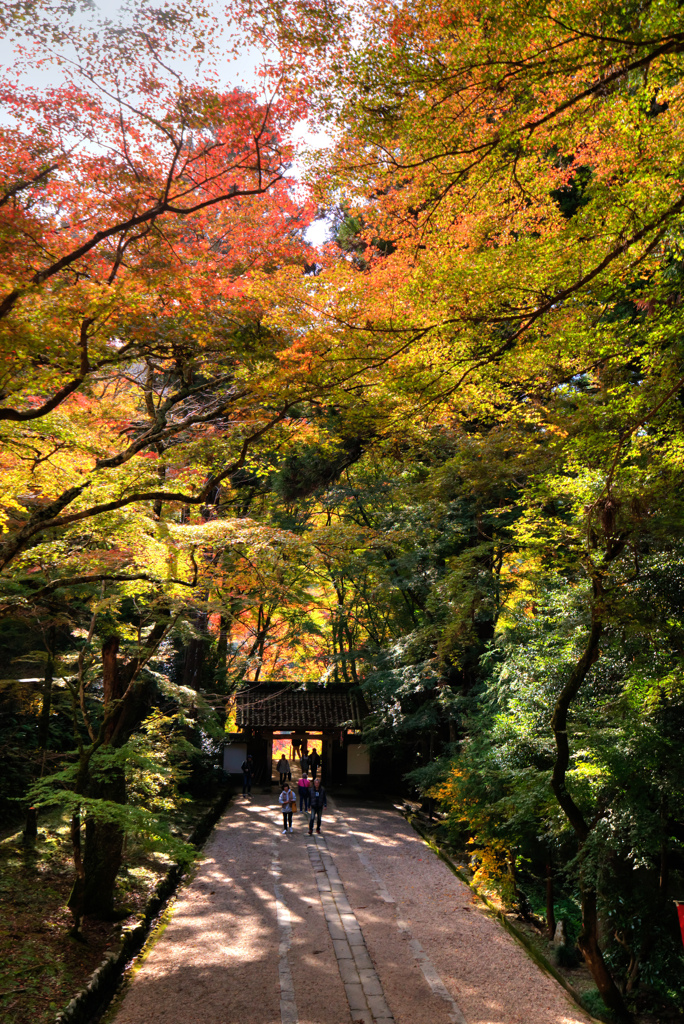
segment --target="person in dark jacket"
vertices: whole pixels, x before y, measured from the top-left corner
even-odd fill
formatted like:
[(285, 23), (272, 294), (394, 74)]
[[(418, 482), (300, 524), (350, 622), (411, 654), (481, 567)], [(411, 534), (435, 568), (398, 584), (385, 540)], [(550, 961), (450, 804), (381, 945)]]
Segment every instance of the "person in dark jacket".
[(316, 823), (316, 831), (319, 835), (321, 831), (321, 817), (323, 809), (327, 807), (327, 801), (325, 789), (321, 784), (320, 779), (315, 779), (310, 789), (311, 811), (309, 826), (309, 835), (313, 834), (314, 820)]
[(284, 782), (291, 780), (291, 773), (290, 764), (283, 753), (280, 760), (277, 764), (277, 768), (279, 773), (281, 787)]
[(308, 766), (311, 773), (312, 780), (315, 780), (318, 772), (318, 768), (320, 763), (320, 757), (315, 747), (309, 756), (309, 762)]
[(248, 755), (242, 763), (241, 768), (243, 775), (243, 794), (251, 795), (251, 784), (254, 773), (254, 764), (252, 756)]

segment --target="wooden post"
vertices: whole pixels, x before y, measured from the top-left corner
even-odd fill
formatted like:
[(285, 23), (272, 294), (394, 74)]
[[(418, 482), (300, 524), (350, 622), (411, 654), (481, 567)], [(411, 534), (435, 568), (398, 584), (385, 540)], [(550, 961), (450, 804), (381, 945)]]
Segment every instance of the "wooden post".
[(267, 749), (265, 775), (264, 780), (264, 784), (266, 787), (270, 787), (272, 782), (273, 766), (273, 732), (271, 731), (267, 738)]
[(27, 810), (25, 824), (25, 828), (23, 834), (23, 843), (25, 846), (34, 847), (37, 836), (37, 810), (34, 806), (30, 806)]
[(325, 785), (332, 785), (332, 760), (333, 742), (332, 737), (328, 735), (324, 735), (322, 739), (322, 751), (321, 768), (323, 774), (323, 768), (325, 771)]

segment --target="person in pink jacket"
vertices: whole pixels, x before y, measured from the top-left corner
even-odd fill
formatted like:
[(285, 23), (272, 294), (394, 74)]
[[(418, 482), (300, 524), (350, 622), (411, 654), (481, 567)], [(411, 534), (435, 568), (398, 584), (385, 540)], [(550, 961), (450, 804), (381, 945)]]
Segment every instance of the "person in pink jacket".
[(300, 812), (308, 812), (310, 805), (310, 781), (306, 772), (304, 772), (298, 781), (299, 801), (299, 806)]

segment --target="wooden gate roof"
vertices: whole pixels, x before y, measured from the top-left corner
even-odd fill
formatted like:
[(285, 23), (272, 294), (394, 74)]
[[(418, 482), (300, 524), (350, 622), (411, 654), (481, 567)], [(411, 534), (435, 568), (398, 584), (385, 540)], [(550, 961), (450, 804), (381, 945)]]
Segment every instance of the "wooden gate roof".
[(285, 688), (281, 685), (257, 686), (238, 692), (236, 696), (236, 724), (239, 729), (249, 727), (307, 731), (325, 731), (344, 727), (360, 727), (362, 720), (369, 712), (357, 689), (344, 686), (322, 687), (314, 689), (297, 689)]

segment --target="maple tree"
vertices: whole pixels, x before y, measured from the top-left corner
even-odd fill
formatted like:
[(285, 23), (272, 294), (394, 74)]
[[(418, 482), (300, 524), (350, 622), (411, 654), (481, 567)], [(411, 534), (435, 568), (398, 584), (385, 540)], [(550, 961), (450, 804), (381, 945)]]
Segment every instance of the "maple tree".
[[(126, 792), (123, 754), (151, 708), (148, 665), (178, 618), (197, 615), (195, 593), (202, 540), (185, 547), (164, 526), (168, 504), (183, 505), (182, 519), (219, 501), (221, 488), (245, 464), (250, 447), (287, 416), (294, 397), (274, 382), (283, 336), (261, 329), (262, 309), (248, 295), (251, 273), (290, 261), (302, 267), (307, 254), (300, 237), (307, 215), (286, 177), (293, 150), (286, 137), (302, 109), (275, 96), (262, 101), (238, 88), (225, 92), (207, 76), (201, 83), (171, 65), (206, 47), (207, 28), (193, 4), (169, 12), (145, 4), (130, 24), (89, 27), (69, 21), (69, 6), (14, 4), (12, 28), (26, 28), (17, 64), (5, 73), (1, 93), (7, 111), (2, 136), (0, 348), (3, 354), (2, 456), (4, 481), (2, 553), (4, 614), (21, 623), (48, 616), (61, 640), (48, 651), (48, 664), (66, 656), (64, 631), (72, 631), (71, 691), (79, 768), (54, 776), (50, 785), (78, 795), (72, 828), (77, 881), (71, 903), (77, 925), (83, 913), (109, 912), (121, 855)], [(37, 58), (54, 66), (62, 84), (42, 90), (26, 85), (26, 65)], [(43, 705), (49, 714), (52, 668), (46, 675)], [(85, 850), (81, 855), (81, 810), (86, 813)], [(92, 684), (102, 685), (101, 695), (93, 707)], [(132, 632), (130, 602), (138, 608)]]
[[(5, 77), (3, 92), (10, 126), (3, 129), (2, 207), (3, 293), (0, 310), (4, 402), (0, 412), (8, 444), (42, 461), (53, 445), (57, 453), (69, 446), (55, 434), (47, 439), (43, 419), (70, 399), (86, 406), (101, 387), (111, 387), (117, 368), (137, 382), (147, 373), (148, 429), (120, 422), (117, 426), (128, 443), (112, 445), (78, 468), (82, 478), (64, 489), (42, 489), (40, 509), (3, 543), (2, 564), (6, 566), (44, 530), (143, 499), (165, 500), (143, 485), (108, 502), (86, 501), (101, 476), (146, 452), (159, 452), (168, 439), (231, 414), (248, 395), (260, 402), (225, 353), (225, 337), (258, 320), (243, 299), (250, 271), (271, 261), (303, 258), (294, 236), (304, 223), (285, 177), (293, 149), (284, 138), (300, 111), (275, 97), (263, 103), (237, 88), (226, 93), (208, 84), (199, 86), (165, 63), (170, 46), (200, 47), (201, 22), (193, 30), (193, 6), (171, 16), (150, 6), (136, 12), (136, 28), (104, 30), (104, 38), (83, 33), (68, 36), (73, 57), (54, 57), (65, 82), (45, 95), (22, 85), (21, 67)], [(245, 460), (241, 454), (184, 497), (197, 506)], [(269, 417), (276, 422), (288, 403)], [(267, 429), (261, 421), (253, 436)]]

